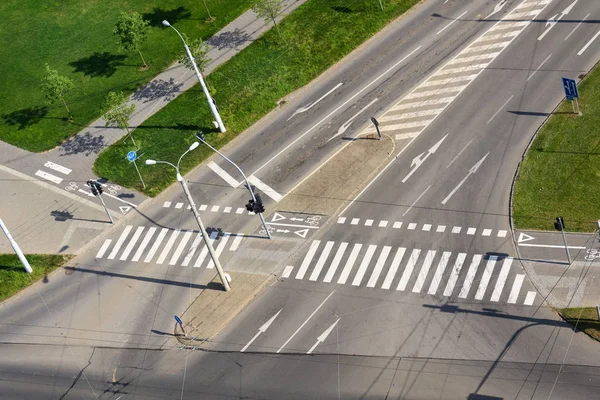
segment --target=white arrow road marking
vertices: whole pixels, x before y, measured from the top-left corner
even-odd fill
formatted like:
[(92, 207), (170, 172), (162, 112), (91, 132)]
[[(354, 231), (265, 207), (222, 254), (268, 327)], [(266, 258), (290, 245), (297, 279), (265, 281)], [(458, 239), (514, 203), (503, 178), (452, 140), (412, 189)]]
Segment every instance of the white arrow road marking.
[(479, 161), (470, 169), (468, 174), (463, 179), (442, 202), (441, 204), (445, 205), (447, 202), (473, 173), (474, 175), (478, 169), (489, 154), (489, 152)]
[(244, 352), (258, 337), (258, 336), (266, 331), (270, 326), (283, 309), (281, 309), (260, 327), (258, 331), (255, 335), (240, 351), (240, 352)]
[(572, 4), (562, 11), (562, 12), (559, 17), (558, 15), (560, 14), (557, 14), (550, 19), (546, 22), (547, 29), (538, 37), (538, 41), (543, 39), (546, 35), (557, 23), (560, 20), (565, 16), (568, 15), (570, 11), (571, 11), (578, 1), (579, 0), (575, 0)]
[(289, 219), (292, 221), (302, 222), (305, 220), (302, 218), (298, 218), (294, 217)]
[(448, 135), (447, 133), (443, 138), (439, 141), (426, 152), (422, 153), (416, 157), (412, 160), (411, 165), (412, 170), (405, 177), (402, 181), (404, 184), (416, 171), (426, 159), (436, 152), (442, 143)]
[(487, 19), (493, 15), (494, 15), (502, 10), (502, 8), (506, 5), (507, 1), (508, 0), (502, 0), (501, 2), (496, 5), (494, 9), (485, 19)]
[(360, 110), (340, 127), (337, 132), (337, 133), (332, 136), (327, 142), (328, 142), (344, 133), (352, 123), (354, 120), (356, 118), (364, 111), (368, 108), (378, 100), (378, 98), (376, 98), (373, 100), (367, 105)]
[(521, 243), (527, 241), (532, 240), (535, 238), (531, 236), (523, 233), (520, 233), (518, 240), (518, 243)]
[(280, 229), (276, 229), (276, 232), (283, 233), (289, 233), (290, 231), (286, 229), (282, 230)]
[(286, 217), (276, 212), (275, 212), (272, 218), (271, 222), (275, 222), (286, 219)]
[(310, 348), (306, 354), (311, 354), (316, 347), (321, 343), (325, 341), (328, 336), (337, 324), (339, 322), (340, 318), (338, 318), (332, 325), (317, 338), (317, 342)]
[(338, 83), (337, 85), (317, 100), (314, 102), (304, 107), (301, 107), (296, 110), (292, 116), (287, 119), (287, 121), (288, 121), (298, 114), (303, 113), (307, 111), (334, 91), (342, 85), (344, 84), (342, 83)]

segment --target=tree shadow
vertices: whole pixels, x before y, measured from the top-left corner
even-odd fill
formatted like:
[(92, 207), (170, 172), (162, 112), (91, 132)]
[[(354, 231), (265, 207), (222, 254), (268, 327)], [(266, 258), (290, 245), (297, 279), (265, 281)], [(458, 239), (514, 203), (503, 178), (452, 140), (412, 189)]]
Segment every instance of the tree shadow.
[(243, 44), (252, 41), (252, 38), (250, 34), (244, 32), (239, 29), (234, 29), (236, 30), (221, 33), (213, 36), (206, 40), (206, 43), (211, 46), (217, 48), (221, 50), (223, 49), (230, 48), (234, 49)]
[(74, 68), (74, 72), (82, 72), (85, 76), (98, 77), (110, 77), (115, 73), (118, 67), (124, 65), (123, 61), (126, 59), (126, 55), (115, 55), (109, 52), (94, 52), (91, 56), (82, 58), (81, 58), (68, 64)]
[(12, 126), (17, 125), (19, 130), (24, 129), (30, 126), (38, 123), (46, 116), (48, 112), (48, 108), (46, 107), (35, 106), (14, 111), (10, 113), (4, 114), (3, 113), (2, 117), (5, 123)]
[(168, 82), (160, 79), (156, 79), (150, 82), (137, 91), (132, 95), (132, 99), (138, 101), (149, 102), (164, 97), (164, 101), (169, 101), (173, 99), (184, 83), (176, 84), (174, 79), (170, 78)]
[(183, 19), (188, 19), (191, 15), (188, 9), (181, 6), (171, 10), (166, 10), (162, 8), (158, 7), (153, 8), (152, 12), (143, 14), (142, 17), (149, 22), (151, 26), (156, 26), (158, 27), (163, 26), (162, 23), (163, 20), (167, 20), (170, 24), (174, 24)]
[(349, 8), (345, 6), (333, 6), (335, 7), (331, 7), (334, 11), (342, 13), (351, 13), (354, 11)]
[(104, 136), (92, 136), (89, 131), (82, 134), (75, 135), (61, 144), (59, 148), (59, 154), (62, 156), (74, 155), (83, 153), (85, 156), (89, 156), (93, 154), (98, 154), (106, 145), (104, 138)]

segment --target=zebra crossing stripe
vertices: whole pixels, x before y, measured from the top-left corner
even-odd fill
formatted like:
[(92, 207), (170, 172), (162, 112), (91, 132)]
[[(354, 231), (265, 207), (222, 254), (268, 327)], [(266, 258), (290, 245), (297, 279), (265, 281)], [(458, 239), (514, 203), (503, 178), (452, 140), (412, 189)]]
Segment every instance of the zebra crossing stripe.
[(137, 242), (144, 228), (145, 227), (141, 226), (136, 229), (136, 230), (132, 238), (126, 247), (126, 248), (123, 253), (119, 259), (122, 261), (126, 260), (133, 248)]
[(430, 268), (435, 256), (436, 252), (435, 250), (429, 250), (426, 255), (425, 260), (422, 266), (419, 274), (412, 291), (414, 293), (418, 293), (420, 292), (428, 274)]
[(490, 256), (487, 262), (486, 267), (482, 276), (480, 282), (478, 289), (475, 295), (475, 300), (482, 300), (484, 296), (497, 260), (498, 260), (498, 256)]
[[(221, 254), (229, 239), (231, 235), (230, 233), (224, 233), (219, 242), (219, 244), (215, 250), (216, 255), (218, 258)], [(214, 268), (215, 265), (213, 260), (211, 259), (208, 264), (206, 268), (210, 269)]]
[(150, 240), (154, 233), (157, 229), (156, 227), (150, 227), (143, 240), (133, 257), (132, 260), (133, 262), (137, 262), (140, 258), (143, 252), (147, 246)]
[(529, 291), (527, 294), (523, 304), (525, 305), (532, 306), (536, 296), (536, 292), (534, 291)]
[(294, 267), (295, 266), (286, 266), (286, 267), (283, 272), (282, 277), (283, 278), (288, 278), (290, 275)]
[(421, 249), (413, 249), (408, 262), (398, 285), (396, 290), (404, 291), (409, 280), (413, 270), (416, 264), (421, 251)]
[(318, 278), (319, 274), (320, 274), (325, 263), (334, 244), (334, 241), (328, 241), (326, 244), (324, 249), (319, 258), (315, 267), (312, 272), (312, 273), (309, 278), (310, 281), (316, 281)]
[[(199, 268), (203, 262), (207, 255), (209, 251), (208, 249), (208, 245), (206, 244), (202, 249), (194, 265), (195, 268)], [(215, 239), (218, 235), (218, 231), (214, 231), (210, 233), (209, 238), (210, 243), (213, 244)]]
[(451, 254), (451, 252), (444, 252), (441, 257), (437, 268), (433, 278), (429, 287), (428, 294), (435, 295), (437, 291), (439, 285), (442, 279), (443, 275)]
[(382, 285), (382, 289), (390, 289), (393, 280), (407, 248), (399, 247), (396, 253), (386, 276)]
[(182, 266), (186, 267), (190, 262), (192, 258), (202, 239), (202, 233), (198, 233), (187, 253), (182, 263)]
[(513, 258), (508, 256), (504, 261), (493, 292), (491, 296), (490, 300), (495, 302), (499, 301), (502, 292), (512, 264)]
[(295, 277), (295, 279), (303, 279), (304, 276), (313, 258), (320, 243), (320, 241), (318, 240), (314, 240), (311, 244), (310, 248), (305, 257), (302, 264)]
[(473, 256), (472, 260), (466, 275), (463, 285), (459, 294), (459, 298), (467, 298), (478, 269), (480, 263), (483, 256), (478, 254)]
[(443, 295), (447, 297), (451, 296), (457, 281), (459, 274), (467, 255), (466, 253), (459, 253), (456, 260), (450, 276), (447, 282)]
[(525, 275), (523, 274), (517, 274), (513, 283), (513, 284), (507, 303), (512, 304), (516, 303)]
[(106, 239), (96, 255), (95, 259), (96, 258), (102, 258), (104, 254), (110, 245), (112, 241), (111, 239)]
[(167, 228), (162, 228), (158, 235), (149, 252), (146, 256), (144, 260), (144, 263), (148, 263), (151, 261), (167, 233), (169, 229)]
[(171, 249), (175, 242), (181, 230), (177, 229), (175, 230), (174, 230), (166, 244), (164, 248), (156, 262), (156, 264), (162, 264), (166, 258)]
[(171, 258), (169, 262), (169, 265), (175, 265), (177, 262), (183, 251), (193, 232), (193, 230), (189, 230), (187, 231), (186, 231), (182, 239)]
[(382, 250), (369, 280), (366, 287), (375, 287), (376, 284), (384, 265), (391, 250), (392, 246), (383, 246)]
[(109, 261), (115, 258), (122, 245), (132, 228), (132, 226), (131, 225), (127, 225), (120, 236), (108, 257)]
[(329, 268), (324, 278), (323, 282), (330, 283), (338, 267), (348, 245), (348, 242), (341, 242), (339, 247)]
[(367, 251), (362, 260), (356, 275), (352, 283), (353, 286), (359, 286), (362, 280), (372, 258), (378, 245), (369, 245)]
[(362, 247), (362, 244), (355, 244), (340, 276), (337, 283), (340, 284), (345, 284), (353, 266), (355, 262)]
[(237, 234), (236, 234), (234, 239), (230, 248), (230, 251), (236, 251), (238, 248), (243, 238), (243, 234), (239, 233)]

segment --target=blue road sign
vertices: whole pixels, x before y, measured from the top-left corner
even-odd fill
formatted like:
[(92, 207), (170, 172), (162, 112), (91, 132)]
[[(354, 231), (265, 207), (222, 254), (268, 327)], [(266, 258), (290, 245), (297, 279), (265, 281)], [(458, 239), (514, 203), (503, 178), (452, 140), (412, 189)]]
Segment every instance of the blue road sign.
[(174, 317), (176, 321), (179, 325), (183, 325), (183, 323), (181, 319), (176, 315)]
[(135, 151), (129, 151), (127, 155), (127, 159), (130, 161), (134, 161), (137, 157), (137, 155)]
[(563, 86), (565, 91), (565, 95), (568, 100), (572, 100), (579, 97), (577, 85), (575, 80), (573, 79), (562, 77)]

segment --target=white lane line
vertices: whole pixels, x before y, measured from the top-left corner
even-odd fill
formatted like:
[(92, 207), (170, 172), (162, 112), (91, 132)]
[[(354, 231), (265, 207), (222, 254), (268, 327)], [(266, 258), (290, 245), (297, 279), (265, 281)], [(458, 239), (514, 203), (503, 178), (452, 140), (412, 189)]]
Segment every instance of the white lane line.
[(104, 254), (110, 245), (112, 241), (111, 239), (106, 239), (96, 255), (95, 258), (102, 258)]
[(430, 189), (431, 185), (429, 185), (422, 193), (410, 206), (402, 215), (403, 216), (405, 216), (416, 203), (424, 196), (426, 192)]
[(143, 226), (139, 226), (134, 233), (134, 234), (126, 247), (123, 253), (119, 259), (122, 261), (126, 260), (133, 248), (137, 242), (144, 228)]
[(589, 12), (572, 31), (565, 37), (564, 41), (565, 41), (575, 32), (590, 15)]
[(375, 287), (376, 284), (384, 265), (391, 250), (391, 246), (383, 246), (382, 250), (377, 261), (374, 269), (371, 275), (367, 284), (367, 287)]
[(220, 208), (220, 206), (216, 205), (214, 206), (212, 206), (210, 211), (213, 212), (218, 212)]
[(169, 265), (175, 265), (177, 262), (183, 251), (193, 232), (193, 230), (189, 230), (185, 232), (183, 237), (181, 241), (172, 256), (169, 262)]
[(497, 259), (498, 261), (498, 256), (489, 256), (487, 263), (482, 276), (480, 282), (478, 289), (475, 295), (475, 300), (482, 300), (484, 296), (495, 266)]
[(446, 267), (452, 252), (444, 252), (442, 255), (435, 273), (430, 285), (428, 292), (431, 295), (435, 295), (440, 284)]
[(525, 305), (532, 306), (536, 296), (536, 292), (534, 291), (529, 291), (526, 296), (525, 300), (523, 304)]
[(408, 262), (402, 275), (396, 290), (403, 291), (405, 290), (413, 270), (418, 260), (419, 254), (420, 256), (421, 249), (413, 249), (413, 250), (409, 258)]
[(446, 228), (446, 226), (444, 225), (439, 225), (436, 229), (436, 231), (437, 233), (441, 233), (445, 232)]
[(577, 54), (579, 56), (581, 56), (587, 49), (600, 35), (600, 31), (599, 30), (592, 38)]
[(162, 242), (168, 231), (168, 228), (162, 228), (152, 246), (149, 252), (146, 256), (144, 260), (144, 263), (149, 263), (154, 256), (159, 247)]
[(517, 274), (513, 283), (513, 284), (507, 303), (511, 304), (515, 304), (518, 298), (520, 291), (525, 275), (523, 274)]
[(162, 264), (170, 251), (181, 231), (181, 230), (177, 229), (172, 232), (172, 233), (164, 248), (156, 262), (156, 264)]
[(341, 242), (339, 247), (329, 268), (324, 278), (323, 282), (327, 283), (331, 282), (332, 279), (339, 265), (348, 244), (347, 242)]
[(346, 219), (346, 217), (340, 217), (337, 222), (338, 224), (342, 224), (345, 223)]
[(482, 236), (488, 237), (492, 235), (491, 234), (492, 230), (490, 229), (484, 229), (482, 232)]
[(283, 278), (288, 278), (293, 270), (294, 266), (286, 266), (283, 272), (282, 277)]
[(143, 252), (147, 246), (154, 233), (157, 229), (156, 227), (150, 227), (132, 259), (133, 262), (137, 262), (140, 258)]
[(277, 202), (278, 202), (284, 197), (278, 193), (254, 175), (252, 175), (248, 177), (248, 182), (256, 187), (263, 192), (272, 199)]
[[(566, 247), (563, 245), (554, 245), (534, 244), (522, 243), (518, 243), (518, 246), (531, 247), (553, 248), (558, 248), (563, 249)], [(586, 247), (584, 246), (566, 246), (570, 249), (586, 249)]]
[(480, 263), (483, 256), (478, 254), (473, 256), (473, 258), (466, 275), (463, 285), (459, 294), (459, 298), (467, 298), (478, 269)]
[(435, 250), (429, 250), (426, 255), (425, 260), (422, 266), (414, 286), (412, 290), (413, 293), (420, 293), (420, 292), (427, 277), (430, 268), (435, 256), (436, 252)]
[(35, 175), (52, 182), (58, 184), (59, 184), (64, 180), (61, 178), (41, 170), (38, 170), (35, 174)]
[(239, 187), (240, 183), (228, 173), (219, 166), (213, 161), (210, 161), (207, 165), (207, 166), (227, 183), (234, 188)]
[(387, 227), (388, 223), (388, 221), (384, 220), (383, 220), (379, 222), (378, 227), (384, 228)]
[(297, 274), (294, 279), (303, 279), (306, 272), (320, 244), (320, 240), (313, 240), (309, 249), (302, 263), (300, 268), (297, 273)]
[(487, 154), (474, 165), (470, 168), (468, 173), (458, 184), (444, 199), (440, 204), (445, 205), (456, 192), (458, 191), (471, 175), (475, 174), (490, 153), (489, 151)]
[(362, 247), (362, 244), (355, 244), (337, 282), (339, 284), (345, 284), (355, 262)]
[(452, 165), (458, 158), (466, 149), (471, 143), (474, 139), (471, 139), (460, 151), (452, 160), (446, 167), (446, 169)]
[(439, 31), (438, 31), (436, 35), (438, 35), (444, 31), (454, 23), (462, 17), (469, 11), (467, 10), (458, 17), (457, 18), (452, 20), (452, 21)]
[(310, 281), (316, 281), (323, 268), (324, 265), (335, 242), (333, 241), (328, 241), (325, 246), (318, 260), (316, 265), (311, 274), (309, 278)]
[[(207, 243), (205, 244), (202, 249), (196, 261), (193, 266), (198, 269), (202, 264), (204, 260), (209, 252)], [(214, 245), (214, 242), (218, 235), (218, 231), (214, 231), (209, 235), (209, 239), (210, 243)]]
[(171, 206), (172, 202), (170, 201), (165, 201), (163, 205), (163, 208), (167, 208)]
[(499, 275), (490, 300), (495, 302), (499, 301), (501, 295), (512, 264), (513, 258), (508, 256), (504, 261)]
[(486, 125), (487, 125), (503, 110), (512, 99), (514, 96), (515, 95), (511, 95), (507, 101), (497, 110), (487, 122)]
[(507, 233), (507, 230), (499, 230), (497, 234), (497, 237), (506, 237)]
[(465, 259), (467, 255), (466, 253), (459, 253), (456, 260), (450, 276), (448, 280), (445, 288), (443, 294), (444, 296), (448, 297), (452, 294)]
[(527, 81), (529, 81), (542, 67), (549, 59), (552, 55), (551, 53), (539, 66), (526, 80)]
[(189, 248), (187, 253), (183, 260), (181, 265), (185, 267), (189, 264), (202, 239), (202, 233), (199, 232)]
[(377, 245), (369, 245), (369, 246), (362, 260), (358, 270), (352, 283), (353, 286), (359, 286), (369, 265), (377, 247)]
[(323, 301), (313, 312), (302, 324), (292, 335), (277, 351), (276, 353), (280, 353), (280, 352), (293, 338), (306, 324), (318, 311), (333, 294), (334, 294), (335, 290), (334, 289)]
[(235, 236), (235, 237), (229, 250), (232, 251), (236, 251), (238, 248), (244, 236), (242, 233), (237, 233)]
[(54, 170), (63, 174), (68, 175), (72, 172), (72, 170), (68, 168), (52, 162), (51, 161), (47, 161), (44, 165), (46, 167)]
[(127, 237), (129, 233), (133, 227), (132, 225), (127, 225), (120, 236), (108, 257), (109, 261), (115, 258), (123, 243)]
[[(218, 244), (217, 248), (215, 249), (216, 257), (218, 258), (221, 254), (225, 247), (231, 235), (230, 233), (224, 233), (221, 237)], [(213, 269), (215, 265), (213, 259), (211, 258), (206, 268), (209, 269)]]
[(390, 268), (387, 273), (381, 288), (384, 289), (390, 289), (392, 282), (395, 277), (397, 271), (406, 250), (406, 248), (400, 247), (397, 251), (391, 264)]
[(288, 121), (298, 114), (303, 113), (309, 110), (318, 103), (338, 88), (344, 84), (340, 82), (317, 100), (305, 106), (301, 107), (300, 107), (286, 120)]
[(181, 209), (183, 207), (184, 203), (183, 202), (179, 202), (175, 205), (175, 209)]

